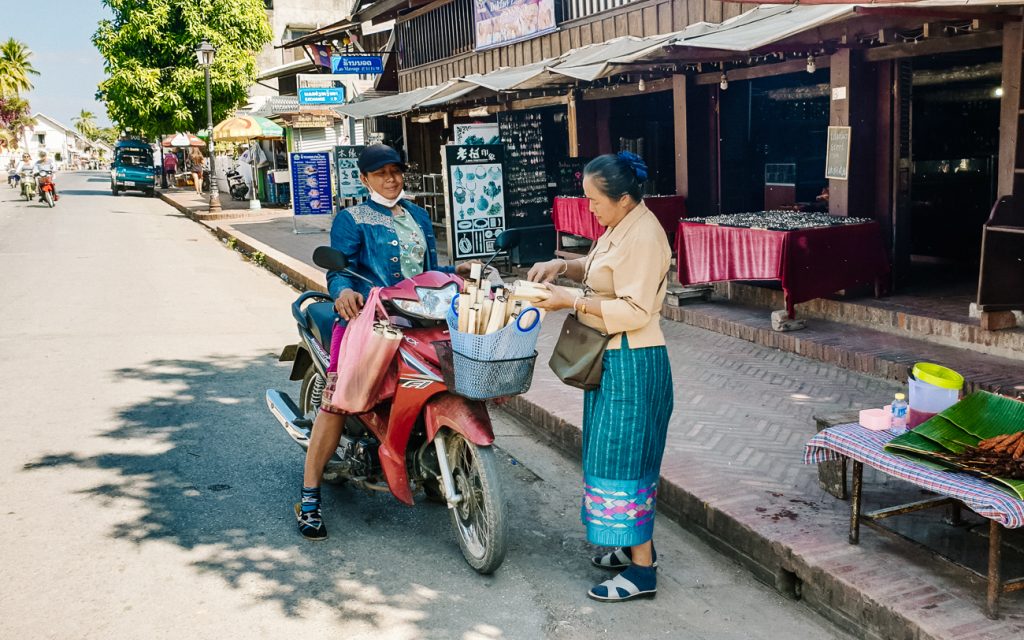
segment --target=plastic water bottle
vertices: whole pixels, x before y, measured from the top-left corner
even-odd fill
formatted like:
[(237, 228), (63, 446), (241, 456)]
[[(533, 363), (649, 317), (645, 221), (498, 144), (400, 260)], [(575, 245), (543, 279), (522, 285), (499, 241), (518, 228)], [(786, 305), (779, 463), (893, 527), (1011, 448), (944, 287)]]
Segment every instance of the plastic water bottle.
[(907, 432), (907, 424), (908, 404), (903, 393), (896, 393), (895, 398), (891, 405), (891, 412), (892, 416), (890, 429), (894, 434), (899, 435)]

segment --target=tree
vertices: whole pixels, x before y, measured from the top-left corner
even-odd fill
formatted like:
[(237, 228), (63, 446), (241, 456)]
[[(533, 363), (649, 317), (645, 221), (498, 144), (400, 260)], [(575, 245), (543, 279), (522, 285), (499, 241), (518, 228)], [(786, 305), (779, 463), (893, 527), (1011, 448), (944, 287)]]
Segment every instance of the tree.
[[(0, 96), (0, 130), (6, 130), (16, 139), (20, 138), (28, 127), (32, 126), (36, 123), (31, 117), (29, 103), (25, 100), (16, 96)], [(25, 142), (27, 149), (27, 140)]]
[(72, 118), (75, 128), (82, 136), (88, 140), (93, 140), (97, 138), (99, 131), (95, 121), (95, 114), (83, 108), (77, 116)]
[(23, 43), (12, 38), (0, 44), (0, 96), (17, 96), (24, 92), (30, 91), (33, 86), (29, 77), (40, 75), (31, 62), (32, 51)]
[(108, 78), (99, 85), (98, 99), (106, 103), (110, 118), (122, 128), (152, 138), (170, 131), (195, 131), (206, 126), (206, 113), (204, 71), (197, 64), (195, 49), (205, 37), (218, 49), (211, 71), (214, 120), (218, 122), (246, 102), (248, 89), (255, 81), (257, 72), (256, 55), (272, 38), (262, 0), (103, 0), (115, 17), (100, 22), (92, 40), (103, 57)]
[(120, 136), (119, 130), (115, 127), (105, 127), (97, 129), (96, 137), (95, 139), (105, 142), (110, 145), (114, 145)]

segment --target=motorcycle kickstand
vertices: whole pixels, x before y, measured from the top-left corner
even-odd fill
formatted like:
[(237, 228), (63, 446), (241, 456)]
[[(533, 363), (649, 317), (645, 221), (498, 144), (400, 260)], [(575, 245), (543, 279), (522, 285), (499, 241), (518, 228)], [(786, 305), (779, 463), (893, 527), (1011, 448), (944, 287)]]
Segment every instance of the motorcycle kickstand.
[(456, 493), (454, 482), (450, 467), (448, 463), (445, 444), (445, 435), (438, 433), (434, 439), (434, 443), (437, 451), (438, 463), (440, 470), (440, 475), (448, 508), (453, 509), (461, 502), (462, 496)]

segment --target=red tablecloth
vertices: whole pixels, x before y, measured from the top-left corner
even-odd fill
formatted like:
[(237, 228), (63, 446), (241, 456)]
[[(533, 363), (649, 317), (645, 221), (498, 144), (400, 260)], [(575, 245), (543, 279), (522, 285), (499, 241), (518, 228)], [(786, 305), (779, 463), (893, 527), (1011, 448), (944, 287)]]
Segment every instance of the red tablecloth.
[[(589, 209), (589, 201), (585, 198), (555, 197), (553, 205), (552, 217), (556, 231), (576, 235), (595, 240), (604, 232), (604, 227), (599, 224)], [(680, 219), (686, 216), (685, 201), (684, 196), (657, 196), (644, 198), (644, 202), (657, 217), (670, 238), (676, 233)]]
[(676, 239), (678, 274), (681, 285), (733, 280), (780, 280), (785, 296), (787, 310), (792, 318), (795, 304), (822, 297), (856, 285), (878, 283), (890, 268), (879, 225), (874, 222), (784, 232), (680, 222)]

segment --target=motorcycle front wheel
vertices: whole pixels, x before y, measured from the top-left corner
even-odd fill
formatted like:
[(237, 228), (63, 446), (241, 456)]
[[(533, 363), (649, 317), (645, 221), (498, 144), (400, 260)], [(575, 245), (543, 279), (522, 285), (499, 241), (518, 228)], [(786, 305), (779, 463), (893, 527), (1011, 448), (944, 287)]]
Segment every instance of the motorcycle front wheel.
[(54, 208), (55, 202), (52, 193), (49, 191), (44, 191), (44, 198), (46, 203), (50, 208)]
[(462, 497), (454, 509), (449, 509), (451, 522), (463, 554), (468, 564), (481, 574), (492, 574), (503, 562), (507, 549), (507, 521), (505, 509), (505, 502), (498, 477), (494, 453), (492, 447), (480, 447), (470, 442), (458, 433), (450, 433), (446, 445), (446, 452), (456, 491)]

